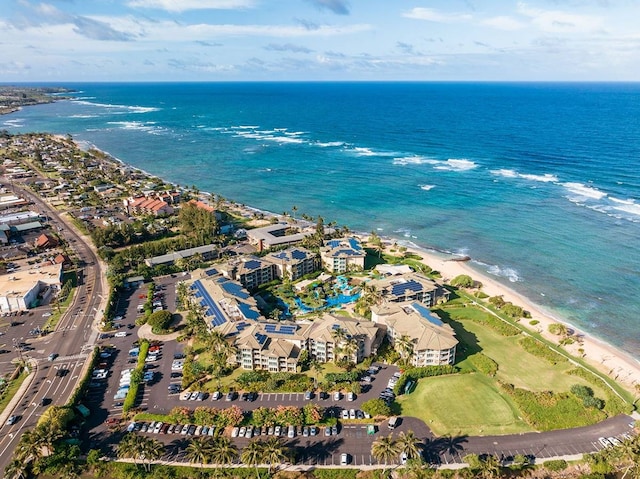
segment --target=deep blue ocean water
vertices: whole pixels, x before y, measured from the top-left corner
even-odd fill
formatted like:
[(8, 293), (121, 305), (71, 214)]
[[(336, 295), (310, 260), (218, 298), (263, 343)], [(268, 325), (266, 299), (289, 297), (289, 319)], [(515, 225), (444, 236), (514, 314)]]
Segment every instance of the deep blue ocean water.
[(0, 118), (0, 127), (12, 132), (43, 131), (66, 134), (93, 144), (125, 162), (176, 183), (198, 187), (248, 205), (279, 213), (298, 207), (297, 217), (304, 213), (348, 225), (352, 230), (372, 231), (418, 245), (472, 256), (474, 267), (488, 273), (580, 329), (601, 338), (640, 358), (640, 251), (640, 84), (345, 83), (190, 83), (184, 84), (70, 84), (79, 91), (76, 100), (32, 107)]

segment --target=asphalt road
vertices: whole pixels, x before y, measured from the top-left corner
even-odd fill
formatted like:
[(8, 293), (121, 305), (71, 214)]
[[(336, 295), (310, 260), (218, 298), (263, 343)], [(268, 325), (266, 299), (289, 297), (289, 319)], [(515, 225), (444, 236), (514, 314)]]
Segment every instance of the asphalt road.
[[(34, 428), (45, 407), (39, 404), (44, 397), (47, 406), (65, 404), (76, 385), (81, 370), (93, 346), (98, 333), (91, 326), (99, 311), (103, 296), (103, 276), (95, 253), (84, 241), (57, 213), (38, 197), (14, 183), (12, 189), (33, 201), (36, 210), (49, 216), (52, 224), (59, 234), (67, 240), (74, 251), (82, 271), (82, 279), (79, 283), (72, 303), (59, 322), (56, 331), (42, 338), (27, 339), (29, 334), (21, 336), (29, 349), (21, 353), (37, 362), (37, 367), (31, 385), (18, 405), (10, 413), (19, 417), (17, 423), (10, 426), (3, 423), (0, 427), (0, 470), (4, 470), (24, 429)], [(44, 324), (42, 312), (47, 312), (47, 307), (35, 309), (33, 317), (29, 315), (15, 318), (20, 322), (25, 317), (25, 324), (11, 328), (17, 328), (15, 334), (21, 334), (39, 323)], [(59, 355), (55, 361), (46, 361), (51, 352)], [(61, 368), (68, 372), (62, 377), (55, 375)]]

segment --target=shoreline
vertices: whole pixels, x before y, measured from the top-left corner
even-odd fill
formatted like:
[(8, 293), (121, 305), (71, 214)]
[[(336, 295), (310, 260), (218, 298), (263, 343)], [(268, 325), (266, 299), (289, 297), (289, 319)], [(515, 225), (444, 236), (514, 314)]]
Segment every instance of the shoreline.
[[(567, 353), (581, 359), (599, 371), (621, 384), (624, 388), (633, 393), (635, 388), (640, 384), (640, 362), (631, 355), (599, 338), (578, 329), (564, 318), (558, 317), (535, 303), (535, 302), (489, 276), (488, 274), (478, 271), (469, 265), (467, 261), (456, 260), (455, 254), (448, 258), (440, 258), (436, 252), (399, 242), (398, 244), (406, 247), (407, 251), (422, 257), (421, 261), (433, 269), (439, 271), (442, 277), (441, 282), (447, 282), (459, 275), (465, 274), (482, 283), (481, 290), (489, 296), (503, 296), (504, 300), (522, 307), (531, 314), (531, 318), (522, 318), (519, 323), (532, 332), (536, 332), (554, 344), (558, 345), (562, 337), (551, 334), (547, 329), (551, 324), (558, 323), (564, 324), (569, 330), (573, 332), (572, 336), (575, 340), (573, 344), (562, 346)], [(535, 325), (528, 324), (534, 320), (540, 321)]]
[[(557, 345), (562, 338), (549, 333), (548, 328), (551, 324), (562, 323), (573, 332), (574, 339), (578, 339), (572, 345), (563, 346), (567, 353), (583, 360), (596, 369), (621, 384), (624, 388), (633, 393), (636, 387), (640, 385), (640, 362), (628, 353), (602, 339), (580, 330), (564, 318), (558, 317), (526, 297), (484, 272), (478, 271), (468, 264), (472, 258), (464, 257), (443, 249), (422, 247), (410, 241), (385, 236), (381, 238), (385, 247), (396, 243), (422, 258), (422, 262), (441, 273), (441, 282), (447, 282), (461, 274), (465, 274), (482, 283), (482, 291), (489, 296), (503, 296), (504, 300), (522, 307), (531, 314), (531, 318), (521, 319), (520, 324), (530, 331), (539, 333), (546, 339)], [(263, 213), (266, 218), (273, 217), (286, 221), (288, 217), (252, 206), (226, 199), (224, 203), (226, 207), (242, 215), (251, 216), (256, 213)], [(89, 142), (82, 142), (87, 146), (104, 154), (103, 160), (130, 167), (149, 177), (157, 177), (177, 188), (190, 189), (141, 169), (114, 156)], [(367, 243), (368, 233), (354, 231), (350, 233), (361, 239), (363, 243)], [(215, 197), (215, 193), (199, 191), (202, 196)], [(309, 222), (298, 218), (293, 218), (297, 223), (304, 224)], [(77, 147), (82, 149), (81, 140), (73, 140)], [(540, 321), (534, 327), (528, 323), (534, 320)]]

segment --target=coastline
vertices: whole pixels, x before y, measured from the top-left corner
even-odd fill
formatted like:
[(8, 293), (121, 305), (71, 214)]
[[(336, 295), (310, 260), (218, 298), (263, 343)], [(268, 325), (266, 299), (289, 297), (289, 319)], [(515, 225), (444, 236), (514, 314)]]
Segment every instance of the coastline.
[[(522, 307), (531, 314), (531, 318), (521, 319), (520, 324), (529, 330), (538, 333), (551, 342), (558, 345), (561, 337), (551, 334), (548, 330), (549, 324), (562, 323), (573, 332), (574, 339), (580, 339), (572, 344), (563, 347), (569, 354), (579, 358), (616, 381), (629, 391), (634, 393), (636, 387), (640, 386), (640, 362), (627, 353), (601, 339), (580, 330), (565, 319), (555, 316), (531, 300), (486, 274), (471, 267), (468, 262), (451, 253), (441, 250), (423, 248), (403, 240), (391, 237), (383, 237), (383, 243), (387, 246), (396, 243), (407, 248), (407, 251), (422, 257), (422, 262), (441, 273), (443, 283), (461, 274), (465, 274), (482, 283), (482, 291), (491, 296), (502, 296), (507, 301)], [(261, 213), (267, 217), (274, 217), (286, 220), (282, 215), (253, 206), (239, 203), (226, 199), (224, 203), (226, 207), (242, 215), (250, 217), (255, 213)], [(105, 161), (112, 161), (122, 166), (129, 166), (149, 177), (159, 177), (132, 165), (89, 143), (89, 147), (103, 153)], [(369, 234), (361, 232), (352, 232), (365, 243)], [(215, 193), (200, 191), (199, 194), (214, 197)], [(175, 187), (181, 187), (177, 183), (162, 179)], [(306, 224), (305, 220), (293, 218), (297, 223)], [(539, 321), (534, 327), (528, 323), (534, 320)], [(82, 145), (74, 139), (74, 143), (82, 150)]]
[[(441, 273), (443, 282), (447, 282), (459, 275), (465, 274), (482, 283), (482, 291), (490, 296), (503, 296), (504, 300), (522, 307), (531, 314), (531, 318), (521, 319), (520, 324), (531, 331), (536, 332), (554, 344), (559, 344), (561, 337), (551, 334), (548, 330), (549, 325), (556, 323), (562, 323), (573, 332), (574, 343), (563, 347), (571, 355), (580, 358), (598, 370), (620, 383), (631, 392), (640, 384), (640, 362), (627, 353), (604, 341), (580, 330), (564, 319), (555, 316), (531, 300), (489, 276), (473, 268), (465, 261), (455, 260), (455, 255), (450, 259), (445, 259), (430, 251), (414, 246), (402, 245), (407, 247), (407, 251), (422, 257), (422, 262)], [(529, 323), (534, 320), (539, 321), (534, 327)]]

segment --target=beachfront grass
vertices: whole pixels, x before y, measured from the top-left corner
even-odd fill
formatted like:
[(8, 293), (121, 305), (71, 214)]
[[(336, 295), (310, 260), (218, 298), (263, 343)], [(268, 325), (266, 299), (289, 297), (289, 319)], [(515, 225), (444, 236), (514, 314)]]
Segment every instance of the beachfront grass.
[(480, 373), (435, 377), (420, 380), (414, 392), (398, 399), (402, 415), (420, 418), (438, 435), (452, 434), (457, 435), (478, 435), (509, 434), (527, 432), (533, 430), (519, 416), (518, 410), (509, 397), (501, 393), (493, 380)]
[[(567, 392), (573, 384), (580, 384), (593, 386), (583, 379), (566, 374), (574, 366), (567, 362), (554, 365), (543, 359), (526, 352), (518, 343), (520, 336), (513, 336), (505, 337), (482, 325), (468, 320), (450, 322), (456, 332), (457, 338), (466, 346), (465, 358), (476, 352), (481, 352), (495, 361), (499, 366), (496, 379), (516, 386), (534, 391), (542, 391)], [(457, 365), (463, 369), (474, 369), (466, 358)], [(597, 396), (603, 397), (604, 391), (594, 389)], [(455, 317), (459, 317), (455, 310), (447, 310)]]

